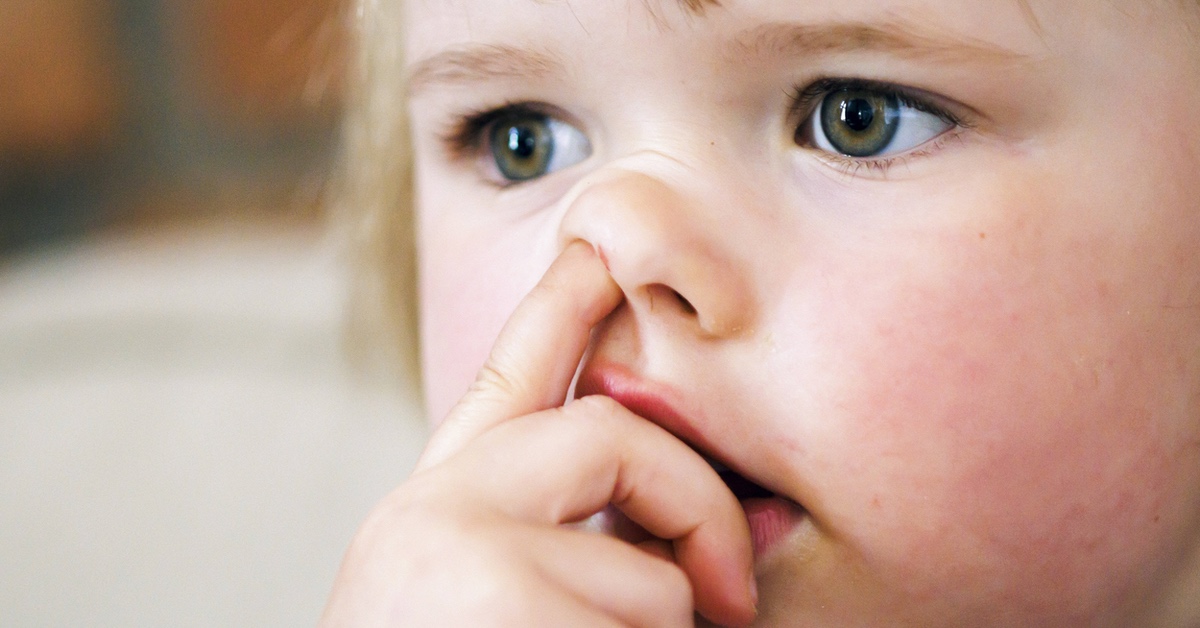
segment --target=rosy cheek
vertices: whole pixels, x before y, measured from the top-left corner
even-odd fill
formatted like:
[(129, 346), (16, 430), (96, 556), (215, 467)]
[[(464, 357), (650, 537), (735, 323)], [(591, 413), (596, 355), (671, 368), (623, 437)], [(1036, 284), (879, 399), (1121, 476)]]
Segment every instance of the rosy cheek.
[[(925, 255), (899, 263), (884, 241), (873, 259), (856, 250), (830, 254), (817, 272), (819, 291), (780, 309), (805, 313), (800, 335), (780, 343), (811, 347), (813, 370), (795, 369), (786, 379), (806, 382), (809, 416), (795, 432), (793, 445), (813, 469), (828, 519), (867, 562), (916, 588), (939, 585), (906, 578), (936, 560), (951, 570), (975, 563), (994, 575), (1019, 568), (1000, 580), (1049, 583), (1060, 579), (1080, 587), (1099, 586), (1079, 575), (1120, 572), (1134, 556), (1153, 553), (1155, 540), (1144, 533), (1155, 525), (1166, 493), (1177, 490), (1160, 422), (1171, 409), (1156, 396), (1169, 371), (1177, 329), (1156, 329), (1153, 320), (1125, 313), (1130, 304), (1152, 304), (1153, 280), (1122, 269), (1125, 247), (1082, 242), (1060, 225), (1040, 224), (1035, 230), (1015, 219), (1009, 228), (993, 225), (981, 239), (978, 230), (949, 230), (915, 246)], [(1047, 247), (1043, 242), (1092, 247), (1087, 255)], [(1100, 289), (1096, 278), (1108, 278), (1107, 288)]]
[[(439, 422), (466, 391), (487, 357), (501, 329), (522, 298), (536, 283), (554, 257), (553, 240), (542, 235), (544, 225), (495, 225), (461, 224), (449, 219), (442, 219), (435, 224), (427, 224), (423, 234), (420, 276), (420, 302), (422, 347), (422, 370), (428, 415), (433, 422)], [(530, 243), (547, 243), (552, 244), (541, 248)]]
[(441, 420), (467, 389), (486, 358), (493, 342), (515, 304), (519, 288), (505, 285), (507, 281), (485, 281), (480, 271), (489, 265), (462, 255), (453, 263), (437, 264), (429, 258), (423, 273), (425, 277), (421, 298), (423, 374), (429, 418), (436, 423)]

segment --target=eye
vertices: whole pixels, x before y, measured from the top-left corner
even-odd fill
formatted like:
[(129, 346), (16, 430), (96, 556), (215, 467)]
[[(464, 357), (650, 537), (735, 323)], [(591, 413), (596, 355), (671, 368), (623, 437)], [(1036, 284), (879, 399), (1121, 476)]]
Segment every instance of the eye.
[(585, 135), (578, 129), (562, 121), (547, 115), (523, 110), (513, 110), (503, 113), (495, 119), (487, 133), (488, 145), (491, 156), (501, 176), (509, 182), (527, 181), (581, 162), (591, 154), (591, 146)]
[(929, 111), (895, 92), (872, 88), (843, 87), (827, 93), (808, 121), (797, 130), (797, 143), (810, 145), (827, 152), (855, 158), (882, 157), (903, 153), (918, 147), (952, 129), (956, 124), (945, 115)]

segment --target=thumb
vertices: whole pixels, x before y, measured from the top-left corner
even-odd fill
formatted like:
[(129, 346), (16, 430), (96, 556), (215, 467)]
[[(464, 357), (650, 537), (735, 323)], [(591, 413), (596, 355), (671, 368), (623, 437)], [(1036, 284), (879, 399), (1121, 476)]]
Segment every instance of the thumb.
[(431, 439), (417, 464), (417, 471), (435, 465), (451, 456), (480, 434), (509, 419), (560, 406), (565, 402), (566, 393), (589, 341), (591, 329), (620, 304), (623, 297), (620, 289), (590, 245), (576, 240), (566, 247), (532, 291), (523, 299), (500, 333), (487, 360), (465, 396), (455, 405)]

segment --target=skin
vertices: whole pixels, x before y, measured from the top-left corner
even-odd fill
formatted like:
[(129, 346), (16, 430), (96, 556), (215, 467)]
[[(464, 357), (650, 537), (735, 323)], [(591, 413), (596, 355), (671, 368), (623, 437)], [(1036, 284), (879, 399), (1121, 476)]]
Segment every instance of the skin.
[[(373, 514), (349, 553), (325, 619), (329, 624), (458, 619), (505, 623), (687, 624), (692, 609), (715, 622), (818, 626), (1195, 626), (1200, 525), (1200, 178), (1200, 81), (1193, 41), (1180, 7), (1141, 2), (1030, 1), (1031, 13), (1002, 0), (849, 0), (788, 3), (730, 0), (700, 16), (653, 2), (412, 1), (407, 4), (409, 66), (469, 42), (537, 48), (560, 56), (564, 72), (424, 85), (413, 96), (426, 400), (432, 417), (447, 417), (415, 475)], [(966, 124), (884, 165), (845, 162), (795, 142), (786, 92), (822, 76), (862, 77), (914, 88), (963, 115)], [(499, 186), (487, 154), (449, 151), (440, 139), (458, 112), (524, 101), (547, 103), (590, 138), (593, 153), (579, 163), (518, 186)], [(921, 58), (899, 49), (815, 50), (797, 57), (730, 45), (765, 23), (887, 22), (892, 15), (940, 37), (987, 43), (1005, 54), (963, 55), (955, 42)], [(754, 616), (747, 538), (728, 493), (693, 453), (695, 447), (805, 507), (809, 518), (780, 546), (753, 561), (759, 603)], [(562, 405), (576, 366), (614, 369), (661, 387), (688, 424), (663, 428), (599, 397)], [(663, 540), (629, 556), (614, 548), (625, 542), (561, 527), (631, 493), (649, 497), (626, 510)], [(541, 287), (517, 307), (557, 258)]]

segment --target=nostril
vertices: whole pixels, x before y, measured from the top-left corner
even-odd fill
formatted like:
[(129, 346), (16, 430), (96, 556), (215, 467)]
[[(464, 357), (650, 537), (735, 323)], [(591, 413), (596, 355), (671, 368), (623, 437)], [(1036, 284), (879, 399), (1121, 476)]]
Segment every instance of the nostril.
[(648, 287), (647, 289), (651, 310), (663, 301), (676, 303), (680, 311), (689, 316), (695, 316), (698, 312), (691, 302), (679, 292), (663, 284), (655, 284)]
[(681, 305), (681, 307), (686, 314), (693, 315), (697, 314), (697, 311), (693, 305), (681, 294), (677, 291), (671, 289), (671, 292)]

